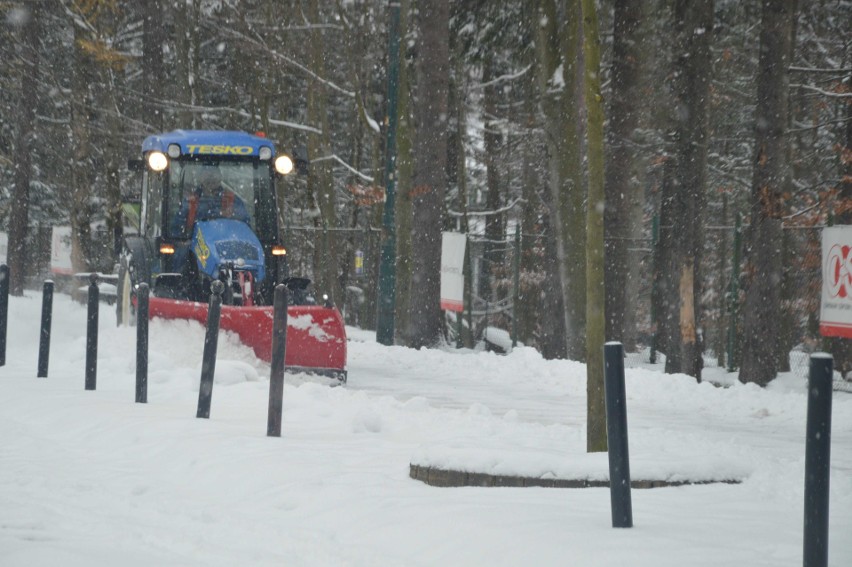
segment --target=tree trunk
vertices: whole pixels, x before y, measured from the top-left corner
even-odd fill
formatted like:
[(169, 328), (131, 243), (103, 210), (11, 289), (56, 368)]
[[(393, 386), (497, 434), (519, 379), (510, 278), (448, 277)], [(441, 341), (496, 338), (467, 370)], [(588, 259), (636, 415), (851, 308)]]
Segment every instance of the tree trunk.
[[(199, 51), (198, 30), (200, 14), (200, 0), (173, 0), (173, 9), (175, 24), (175, 36), (176, 52), (175, 56), (176, 92), (176, 101), (186, 106), (193, 106), (197, 104), (196, 83), (198, 79), (198, 61)], [(178, 115), (178, 125), (182, 128), (195, 128), (195, 113), (185, 107)]]
[(782, 242), (781, 221), (786, 209), (783, 196), (786, 178), (786, 129), (788, 106), (788, 89), (787, 72), (795, 10), (794, 2), (785, 1), (763, 0), (762, 9), (759, 67), (757, 79), (757, 102), (755, 114), (755, 154), (752, 187), (752, 219), (748, 236), (742, 365), (739, 376), (741, 382), (749, 382), (764, 386), (774, 379), (777, 373), (778, 326), (780, 313), (779, 284), (781, 280)]
[(607, 450), (606, 415), (604, 396), (604, 376), (603, 353), (605, 327), (604, 296), (604, 233), (603, 229), (604, 197), (603, 99), (601, 93), (599, 31), (595, 0), (582, 0), (585, 99), (588, 115), (587, 135), (588, 143), (588, 169), (589, 181), (587, 215), (586, 282), (587, 295), (586, 324), (587, 406), (587, 452), (602, 452)]
[(568, 288), (565, 299), (565, 307), (569, 325), (566, 329), (568, 356), (576, 360), (585, 360), (587, 355), (587, 236), (587, 198), (583, 168), (582, 116), (584, 84), (583, 74), (588, 60), (583, 57), (584, 38), (580, 19), (581, 7), (579, 0), (567, 0), (566, 12), (575, 16), (565, 19), (561, 42), (564, 88), (562, 94), (561, 113), (563, 117), (561, 128), (560, 174), (562, 182), (562, 192), (560, 203), (562, 211), (560, 215), (565, 229), (565, 265)]
[(419, 6), (419, 29), (416, 69), (417, 75), (417, 96), (414, 107), (417, 127), (414, 144), (415, 165), (412, 204), (413, 217), (412, 238), (418, 248), (412, 260), (411, 320), (409, 326), (409, 345), (416, 348), (438, 345), (442, 338), (443, 322), (440, 307), (441, 214), (446, 186), (449, 63), (449, 0), (435, 0)]
[(408, 344), (407, 334), (410, 322), (411, 282), (411, 267), (413, 252), (411, 228), (412, 224), (412, 211), (411, 196), (413, 169), (412, 141), (414, 134), (414, 126), (411, 119), (411, 82), (409, 65), (405, 53), (405, 49), (409, 18), (409, 1), (402, 0), (400, 7), (400, 17), (399, 34), (402, 39), (399, 61), (399, 81), (397, 110), (398, 114), (397, 141), (397, 154), (396, 215), (396, 300), (395, 327), (396, 339), (399, 344)]
[(29, 7), (29, 15), (20, 29), (22, 50), (21, 89), (18, 105), (17, 130), (14, 165), (14, 186), (12, 194), (9, 224), (8, 255), (7, 259), (10, 272), (9, 290), (12, 295), (22, 296), (27, 274), (31, 271), (27, 265), (27, 236), (29, 220), (30, 184), (32, 169), (32, 158), (35, 136), (35, 114), (38, 100), (39, 46), (39, 31), (41, 2), (33, 2)]
[(123, 232), (122, 215), (121, 171), (125, 156), (120, 137), (124, 117), (119, 111), (117, 83), (123, 79), (123, 70), (117, 73), (111, 69), (107, 71), (111, 76), (105, 98), (108, 105), (115, 111), (106, 118), (109, 129), (106, 139), (105, 156), (105, 174), (106, 189), (105, 193), (106, 207), (106, 225), (108, 233), (111, 237), (111, 247), (105, 251), (109, 258), (109, 262), (103, 262), (102, 265), (113, 266), (117, 263), (121, 249)]
[[(545, 273), (540, 296), (539, 316), (537, 322), (539, 327), (538, 340), (542, 355), (546, 360), (563, 359), (568, 356), (566, 337), (562, 289), (556, 261), (546, 261), (544, 268)], [(555, 232), (552, 226), (554, 220), (553, 215), (543, 215), (543, 230), (545, 234), (543, 241), (544, 252), (543, 257), (548, 259), (557, 257)], [(552, 211), (554, 207), (550, 191), (545, 191), (543, 196), (547, 209)]]
[[(468, 202), (469, 198), (467, 180), (465, 134), (467, 119), (465, 97), (462, 93), (464, 88), (463, 79), (463, 69), (460, 56), (456, 66), (455, 96), (453, 96), (456, 116), (456, 133), (450, 137), (451, 143), (458, 145), (453, 155), (456, 163), (455, 169), (458, 197), (457, 210), (462, 215), (459, 220), (459, 231), (464, 234), (469, 234)], [(472, 271), (470, 248), (469, 244), (466, 248), (463, 264), (463, 297), (464, 311), (457, 313), (457, 317), (462, 317), (467, 324), (463, 324), (461, 342), (465, 348), (474, 348), (473, 301)]]
[(165, 27), (162, 20), (164, 11), (160, 0), (143, 0), (143, 46), (142, 71), (144, 94), (144, 111), (143, 120), (158, 132), (162, 131), (164, 122), (162, 104), (163, 106), (163, 86), (164, 82), (163, 53), (164, 33)]
[(637, 283), (629, 281), (628, 249), (640, 218), (633, 218), (632, 204), (643, 198), (640, 187), (630, 179), (634, 176), (635, 149), (634, 134), (638, 124), (639, 98), (635, 95), (639, 87), (642, 49), (641, 44), (640, 25), (644, 0), (616, 0), (614, 7), (613, 54), (612, 69), (612, 90), (609, 108), (608, 153), (605, 182), (606, 205), (604, 215), (605, 246), (606, 340), (633, 343), (634, 330), (626, 327), (627, 313), (636, 307), (629, 302), (628, 287)]
[(673, 227), (677, 213), (675, 186), (675, 172), (676, 166), (673, 158), (667, 157), (662, 167), (662, 172), (658, 252), (656, 273), (658, 303), (656, 307), (658, 343), (666, 356), (664, 369), (666, 373), (678, 372), (681, 367), (681, 359), (680, 342), (675, 339), (678, 329), (679, 311), (676, 250), (677, 242)]
[[(339, 259), (336, 233), (327, 229), (337, 228), (336, 196), (333, 180), (330, 160), (316, 161), (320, 158), (327, 158), (333, 153), (330, 140), (330, 129), (328, 119), (328, 99), (325, 86), (319, 81), (314, 80), (309, 84), (308, 99), (308, 123), (320, 125), (322, 133), (308, 136), (308, 151), (312, 160), (309, 183), (321, 215), (317, 220), (316, 228), (321, 230), (315, 250), (314, 266), (315, 288), (318, 293), (327, 294), (334, 303), (342, 306), (344, 298), (339, 279)], [(312, 71), (319, 77), (325, 76), (325, 60), (323, 32), (320, 28), (313, 28), (310, 33), (310, 58)], [(307, 17), (312, 22), (320, 21), (318, 0), (310, 0)]]
[[(577, 360), (585, 359), (585, 212), (579, 131), (580, 113), (578, 77), (580, 29), (579, 20), (580, 9), (578, 0), (571, 0), (561, 38), (558, 31), (556, 3), (552, 0), (541, 0), (537, 17), (532, 22), (536, 33), (537, 69), (537, 80), (548, 155), (548, 185), (552, 205), (549, 209), (556, 253), (556, 263), (563, 320), (567, 357)], [(562, 77), (553, 77), (562, 61)], [(563, 83), (561, 89), (554, 83), (554, 79)]]
[[(484, 134), (483, 132), (485, 152), (484, 158), (486, 169), (486, 210), (497, 211), (501, 207), (499, 163), (500, 159), (500, 148), (502, 144), (502, 136), (497, 123), (497, 86), (488, 84), (495, 75), (494, 67), (495, 63), (492, 55), (486, 55), (483, 65), (483, 82), (487, 85), (484, 90), (483, 113)], [(503, 238), (503, 230), (502, 213), (494, 213), (486, 216), (485, 224), (484, 263), (481, 275), (479, 295), (483, 299), (492, 302), (498, 299), (494, 294), (492, 280), (495, 275), (495, 270), (501, 268), (503, 255), (501, 251), (507, 245), (499, 243)]]
[(75, 272), (83, 272), (89, 269), (91, 238), (90, 200), (93, 194), (92, 179), (93, 168), (90, 143), (90, 117), (92, 105), (92, 95), (89, 88), (93, 83), (93, 62), (82, 46), (89, 38), (87, 33), (75, 24), (74, 29), (74, 70), (71, 83), (71, 118), (70, 122), (72, 146), (72, 160), (70, 189), (71, 259), (72, 267)]
[(676, 276), (678, 280), (678, 332), (671, 335), (676, 342), (672, 350), (680, 350), (680, 366), (672, 369), (701, 379), (703, 342), (699, 330), (701, 326), (700, 303), (702, 283), (701, 261), (703, 254), (703, 229), (706, 177), (709, 90), (712, 65), (710, 43), (713, 26), (713, 0), (688, 1), (677, 0), (674, 11), (675, 31), (675, 85), (674, 108), (675, 126), (672, 152), (675, 157), (676, 174), (675, 178), (676, 212), (673, 218), (673, 231), (676, 242)]
[[(514, 314), (518, 319), (518, 332), (520, 341), (530, 344), (534, 336), (539, 311), (536, 307), (540, 304), (538, 298), (541, 294), (541, 286), (533, 284), (533, 274), (543, 268), (537, 260), (535, 248), (542, 248), (543, 236), (538, 234), (537, 214), (539, 207), (536, 189), (538, 185), (534, 163), (533, 144), (531, 140), (523, 145), (522, 178), (522, 195), (524, 199), (521, 223), (522, 237), (520, 273), (519, 305), (515, 306)], [(533, 101), (534, 84), (528, 78), (524, 83), (525, 94), (524, 111), (527, 129), (530, 133), (534, 130), (535, 120), (535, 111)]]

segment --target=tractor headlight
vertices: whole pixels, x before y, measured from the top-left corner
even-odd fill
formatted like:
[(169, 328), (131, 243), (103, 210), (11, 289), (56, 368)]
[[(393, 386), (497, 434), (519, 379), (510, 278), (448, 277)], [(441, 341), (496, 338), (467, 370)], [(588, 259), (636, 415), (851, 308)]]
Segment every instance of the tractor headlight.
[(153, 171), (158, 172), (162, 172), (167, 168), (168, 164), (168, 159), (164, 153), (158, 151), (154, 151), (149, 154), (147, 160), (149, 168)]
[(169, 144), (167, 152), (169, 157), (174, 159), (180, 157), (181, 153), (181, 148), (179, 144)]
[(260, 160), (265, 161), (271, 159), (272, 155), (272, 148), (265, 146), (259, 147), (258, 155)]
[(275, 169), (279, 174), (286, 175), (292, 172), (294, 168), (294, 164), (292, 159), (286, 155), (279, 155), (275, 160)]

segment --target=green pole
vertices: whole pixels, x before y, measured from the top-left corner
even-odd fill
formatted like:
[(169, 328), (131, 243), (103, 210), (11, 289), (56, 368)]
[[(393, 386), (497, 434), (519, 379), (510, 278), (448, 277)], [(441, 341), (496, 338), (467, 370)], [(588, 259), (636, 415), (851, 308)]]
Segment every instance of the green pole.
[(737, 326), (739, 291), (738, 284), (740, 273), (740, 253), (742, 233), (742, 219), (739, 213), (736, 218), (733, 246), (732, 275), (729, 290), (729, 320), (727, 354), (727, 372), (735, 372), (734, 357), (734, 351), (737, 338)]
[(386, 194), (383, 215), (382, 249), (380, 258), (377, 321), (377, 342), (384, 345), (393, 345), (395, 330), (394, 325), (396, 270), (395, 186), (396, 182), (396, 150), (397, 108), (399, 73), (399, 47), (400, 1), (389, 0), (388, 4), (390, 15), (388, 42), (388, 69), (387, 114), (386, 118), (387, 130), (385, 152), (385, 172)]
[(520, 225), (516, 225), (514, 248), (513, 269), (513, 292), (512, 325), (512, 347), (515, 348), (517, 346), (518, 328), (519, 283), (521, 244), (521, 229)]
[(654, 365), (657, 360), (656, 354), (658, 342), (658, 333), (656, 307), (657, 293), (657, 276), (659, 252), (658, 248), (659, 240), (659, 216), (655, 214), (652, 223), (652, 257), (653, 267), (651, 280), (652, 284), (650, 313), (652, 328), (653, 330), (651, 340), (649, 362)]

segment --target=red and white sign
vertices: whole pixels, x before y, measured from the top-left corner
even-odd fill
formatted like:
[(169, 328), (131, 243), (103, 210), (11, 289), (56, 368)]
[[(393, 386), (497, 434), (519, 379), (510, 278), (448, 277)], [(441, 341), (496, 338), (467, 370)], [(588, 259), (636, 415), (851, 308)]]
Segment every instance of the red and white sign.
[(460, 312), (464, 310), (464, 277), (463, 272), (466, 243), (467, 239), (465, 234), (445, 232), (442, 235), (442, 246), (440, 292), (440, 301), (441, 309), (449, 311)]
[(51, 252), (51, 272), (55, 274), (68, 275), (73, 274), (71, 259), (71, 226), (54, 226), (52, 229)]
[(852, 338), (852, 225), (824, 228), (822, 234), (822, 287), (820, 321), (820, 331), (823, 336), (831, 336)]

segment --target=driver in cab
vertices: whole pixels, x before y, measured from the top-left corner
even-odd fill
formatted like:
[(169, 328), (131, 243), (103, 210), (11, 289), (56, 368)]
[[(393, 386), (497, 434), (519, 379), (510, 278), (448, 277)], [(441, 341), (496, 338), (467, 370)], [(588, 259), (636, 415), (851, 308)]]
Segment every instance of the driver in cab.
[(231, 218), (248, 223), (250, 219), (246, 206), (242, 199), (229, 189), (223, 186), (221, 172), (217, 166), (204, 166), (199, 176), (199, 185), (189, 196), (184, 198), (171, 227), (173, 235), (184, 234), (190, 234), (195, 222), (220, 218)]

